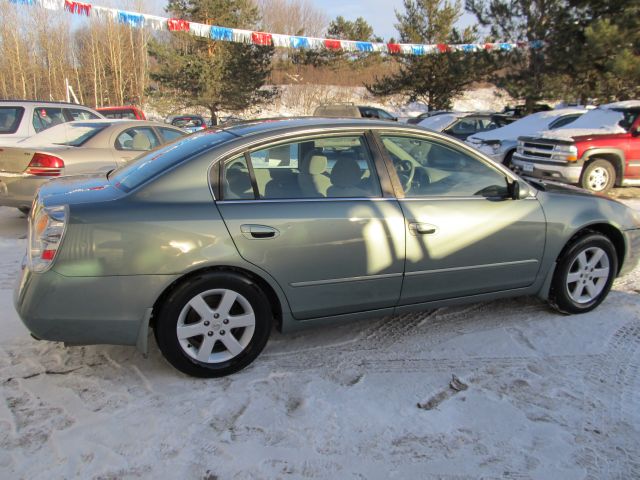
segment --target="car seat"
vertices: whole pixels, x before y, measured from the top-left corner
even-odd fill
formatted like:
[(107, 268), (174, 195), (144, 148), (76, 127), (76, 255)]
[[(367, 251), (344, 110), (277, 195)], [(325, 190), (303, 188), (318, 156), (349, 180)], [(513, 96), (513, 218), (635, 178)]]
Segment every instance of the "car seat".
[(344, 158), (337, 161), (332, 170), (330, 178), (332, 184), (327, 191), (327, 197), (366, 197), (371, 194), (359, 186), (362, 178), (362, 172), (356, 160), (349, 158)]
[(331, 184), (329, 178), (324, 174), (327, 167), (328, 161), (326, 156), (317, 154), (317, 150), (312, 150), (304, 158), (300, 165), (300, 172), (298, 176), (298, 182), (302, 193), (304, 197), (325, 197), (327, 194), (327, 190)]

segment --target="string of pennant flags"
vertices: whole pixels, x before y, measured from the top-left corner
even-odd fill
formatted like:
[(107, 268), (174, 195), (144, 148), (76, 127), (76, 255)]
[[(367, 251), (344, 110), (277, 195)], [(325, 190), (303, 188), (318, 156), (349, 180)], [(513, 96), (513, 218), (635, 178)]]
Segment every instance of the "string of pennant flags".
[(358, 41), (296, 36), (247, 30), (210, 25), (178, 19), (127, 11), (70, 0), (8, 0), (13, 4), (33, 6), (55, 11), (65, 11), (71, 14), (82, 16), (109, 20), (136, 28), (146, 28), (157, 31), (187, 32), (195, 36), (208, 38), (214, 41), (222, 41), (299, 50), (303, 49), (354, 52), (377, 52), (391, 54), (414, 55), (424, 55), (449, 52), (510, 51), (517, 49), (540, 49), (543, 45), (542, 41), (456, 44), (413, 44)]

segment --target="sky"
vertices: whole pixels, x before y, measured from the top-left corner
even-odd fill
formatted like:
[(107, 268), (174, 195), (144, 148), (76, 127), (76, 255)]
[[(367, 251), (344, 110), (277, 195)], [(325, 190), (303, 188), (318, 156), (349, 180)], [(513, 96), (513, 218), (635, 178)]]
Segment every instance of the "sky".
[[(375, 34), (381, 36), (386, 40), (392, 37), (398, 38), (398, 34), (394, 26), (396, 22), (395, 9), (403, 11), (403, 0), (361, 0), (357, 1), (351, 0), (310, 0), (317, 8), (325, 12), (331, 20), (341, 15), (348, 20), (354, 20), (358, 17), (362, 17), (373, 27)], [(475, 18), (472, 14), (465, 13), (459, 23), (460, 27), (475, 24)]]

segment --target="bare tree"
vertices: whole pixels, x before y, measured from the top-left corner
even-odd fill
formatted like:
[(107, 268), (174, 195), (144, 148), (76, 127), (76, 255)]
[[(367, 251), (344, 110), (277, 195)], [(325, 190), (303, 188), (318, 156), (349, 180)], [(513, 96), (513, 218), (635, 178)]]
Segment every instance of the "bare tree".
[(262, 19), (261, 24), (263, 30), (274, 33), (293, 35), (322, 36), (328, 25), (329, 19), (325, 12), (316, 8), (310, 0), (258, 0), (260, 15)]

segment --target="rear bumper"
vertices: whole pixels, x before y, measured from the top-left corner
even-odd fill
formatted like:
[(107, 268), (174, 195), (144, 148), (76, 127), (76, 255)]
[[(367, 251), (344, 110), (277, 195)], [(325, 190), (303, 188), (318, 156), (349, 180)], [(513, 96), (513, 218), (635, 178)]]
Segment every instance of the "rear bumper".
[(0, 206), (20, 208), (30, 208), (37, 190), (42, 185), (50, 179), (46, 178), (14, 173), (8, 173), (4, 172), (0, 174)]
[(21, 319), (30, 332), (36, 337), (43, 340), (58, 341), (76, 345), (103, 344), (137, 345), (142, 325), (148, 320), (149, 312), (165, 287), (173, 282), (177, 276), (169, 275), (92, 277), (67, 277), (59, 274), (52, 270), (42, 273), (33, 273), (25, 266), (14, 290), (14, 305)]
[(574, 184), (579, 184), (582, 172), (582, 164), (553, 164), (549, 163), (533, 162), (526, 158), (514, 153), (512, 160), (513, 169), (519, 174), (536, 178), (545, 179), (549, 179), (562, 182)]

